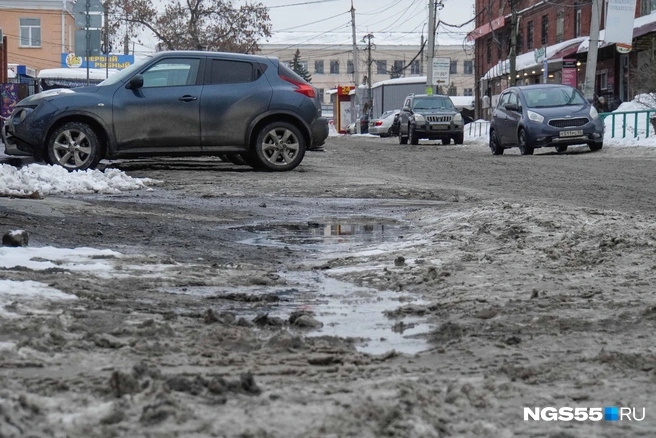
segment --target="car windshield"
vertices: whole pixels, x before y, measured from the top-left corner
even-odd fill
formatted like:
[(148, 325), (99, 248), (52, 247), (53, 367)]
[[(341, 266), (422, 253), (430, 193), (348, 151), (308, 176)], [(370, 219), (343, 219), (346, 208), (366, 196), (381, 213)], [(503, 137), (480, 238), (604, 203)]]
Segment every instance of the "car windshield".
[(143, 64), (150, 60), (150, 56), (138, 61), (126, 68), (102, 81), (98, 86), (104, 86), (113, 85), (117, 83), (121, 82), (130, 77), (137, 71), (141, 68)]
[(452, 103), (450, 99), (446, 98), (436, 97), (419, 98), (415, 99), (413, 106), (413, 110), (456, 110)]
[(531, 90), (524, 90), (523, 93), (529, 108), (536, 108), (557, 107), (575, 105), (584, 105), (586, 102), (582, 95), (574, 88), (566, 87), (554, 87), (550, 88), (538, 88)]

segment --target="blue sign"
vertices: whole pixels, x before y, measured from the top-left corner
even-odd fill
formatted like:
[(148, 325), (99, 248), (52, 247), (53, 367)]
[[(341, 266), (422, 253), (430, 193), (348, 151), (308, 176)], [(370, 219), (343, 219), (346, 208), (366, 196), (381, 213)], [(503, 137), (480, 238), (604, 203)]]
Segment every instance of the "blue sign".
[(116, 55), (112, 54), (87, 57), (79, 57), (72, 53), (61, 53), (61, 66), (64, 68), (87, 68), (87, 60), (91, 69), (123, 69), (133, 64), (134, 62), (134, 55)]

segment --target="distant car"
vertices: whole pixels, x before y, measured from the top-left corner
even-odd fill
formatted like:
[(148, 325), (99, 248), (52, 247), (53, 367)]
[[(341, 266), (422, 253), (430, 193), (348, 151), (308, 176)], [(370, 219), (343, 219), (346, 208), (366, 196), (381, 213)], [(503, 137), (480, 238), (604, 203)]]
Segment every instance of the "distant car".
[(36, 94), (20, 101), (2, 129), (2, 136), (7, 155), (33, 155), (72, 171), (93, 168), (104, 158), (135, 157), (161, 155), (195, 156), (200, 155), (238, 155), (251, 166), (273, 171), (288, 171), (299, 165), (308, 149), (322, 145), (328, 135), (328, 121), (320, 116), (321, 108), (316, 89), (274, 57), (200, 51), (164, 51), (134, 64), (93, 87), (51, 90)]
[(399, 143), (417, 145), (420, 139), (440, 139), (443, 144), (449, 144), (452, 138), (456, 144), (463, 144), (464, 138), (464, 125), (462, 116), (455, 107), (449, 96), (440, 95), (410, 94), (406, 98), (399, 116)]
[(369, 133), (374, 135), (378, 135), (382, 137), (388, 137), (394, 135), (393, 128), (393, 123), (395, 119), (398, 115), (400, 110), (388, 110), (379, 117), (370, 121), (369, 124)]
[(567, 85), (553, 84), (537, 84), (508, 88), (501, 94), (498, 104), (493, 111), (490, 124), (489, 145), (493, 155), (501, 155), (506, 148), (518, 147), (522, 155), (532, 155), (535, 148), (548, 147), (555, 147), (558, 152), (566, 152), (568, 145), (587, 144), (593, 152), (602, 149), (603, 143), (604, 126), (596, 110), (577, 89)]
[[(364, 134), (368, 133), (369, 118), (369, 114), (364, 114), (359, 118), (360, 128), (360, 134)], [(352, 123), (347, 126), (346, 131), (347, 134), (357, 134), (356, 127), (356, 123)]]

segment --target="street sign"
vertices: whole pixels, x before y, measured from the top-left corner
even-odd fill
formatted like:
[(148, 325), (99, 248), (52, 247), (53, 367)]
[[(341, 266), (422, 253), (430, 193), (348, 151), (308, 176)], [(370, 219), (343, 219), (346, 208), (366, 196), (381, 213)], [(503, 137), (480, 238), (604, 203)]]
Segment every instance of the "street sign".
[(89, 30), (89, 51), (87, 52), (87, 30), (75, 30), (75, 55), (79, 57), (98, 56), (102, 53), (100, 49), (101, 45), (100, 30)]
[(450, 79), (449, 75), (450, 71), (450, 58), (432, 58), (433, 66), (433, 77), (432, 84), (440, 85), (444, 85), (448, 86), (450, 83)]
[(104, 12), (103, 6), (100, 0), (78, 0), (73, 7), (73, 12), (83, 13), (90, 12)]
[(75, 15), (75, 27), (83, 29), (87, 28), (87, 17), (89, 18), (89, 22), (88, 29), (98, 29), (102, 28), (102, 15), (98, 14), (93, 14), (79, 13)]

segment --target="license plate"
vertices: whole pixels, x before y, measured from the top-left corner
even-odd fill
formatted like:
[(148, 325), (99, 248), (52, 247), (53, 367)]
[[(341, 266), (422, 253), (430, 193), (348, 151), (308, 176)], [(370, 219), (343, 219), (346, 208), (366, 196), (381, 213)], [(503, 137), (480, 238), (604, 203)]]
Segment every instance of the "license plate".
[(570, 130), (566, 131), (560, 131), (559, 133), (559, 137), (569, 137), (582, 136), (583, 134), (583, 130)]
[(449, 129), (449, 125), (444, 124), (442, 125), (431, 125), (431, 129), (436, 130), (440, 130)]

